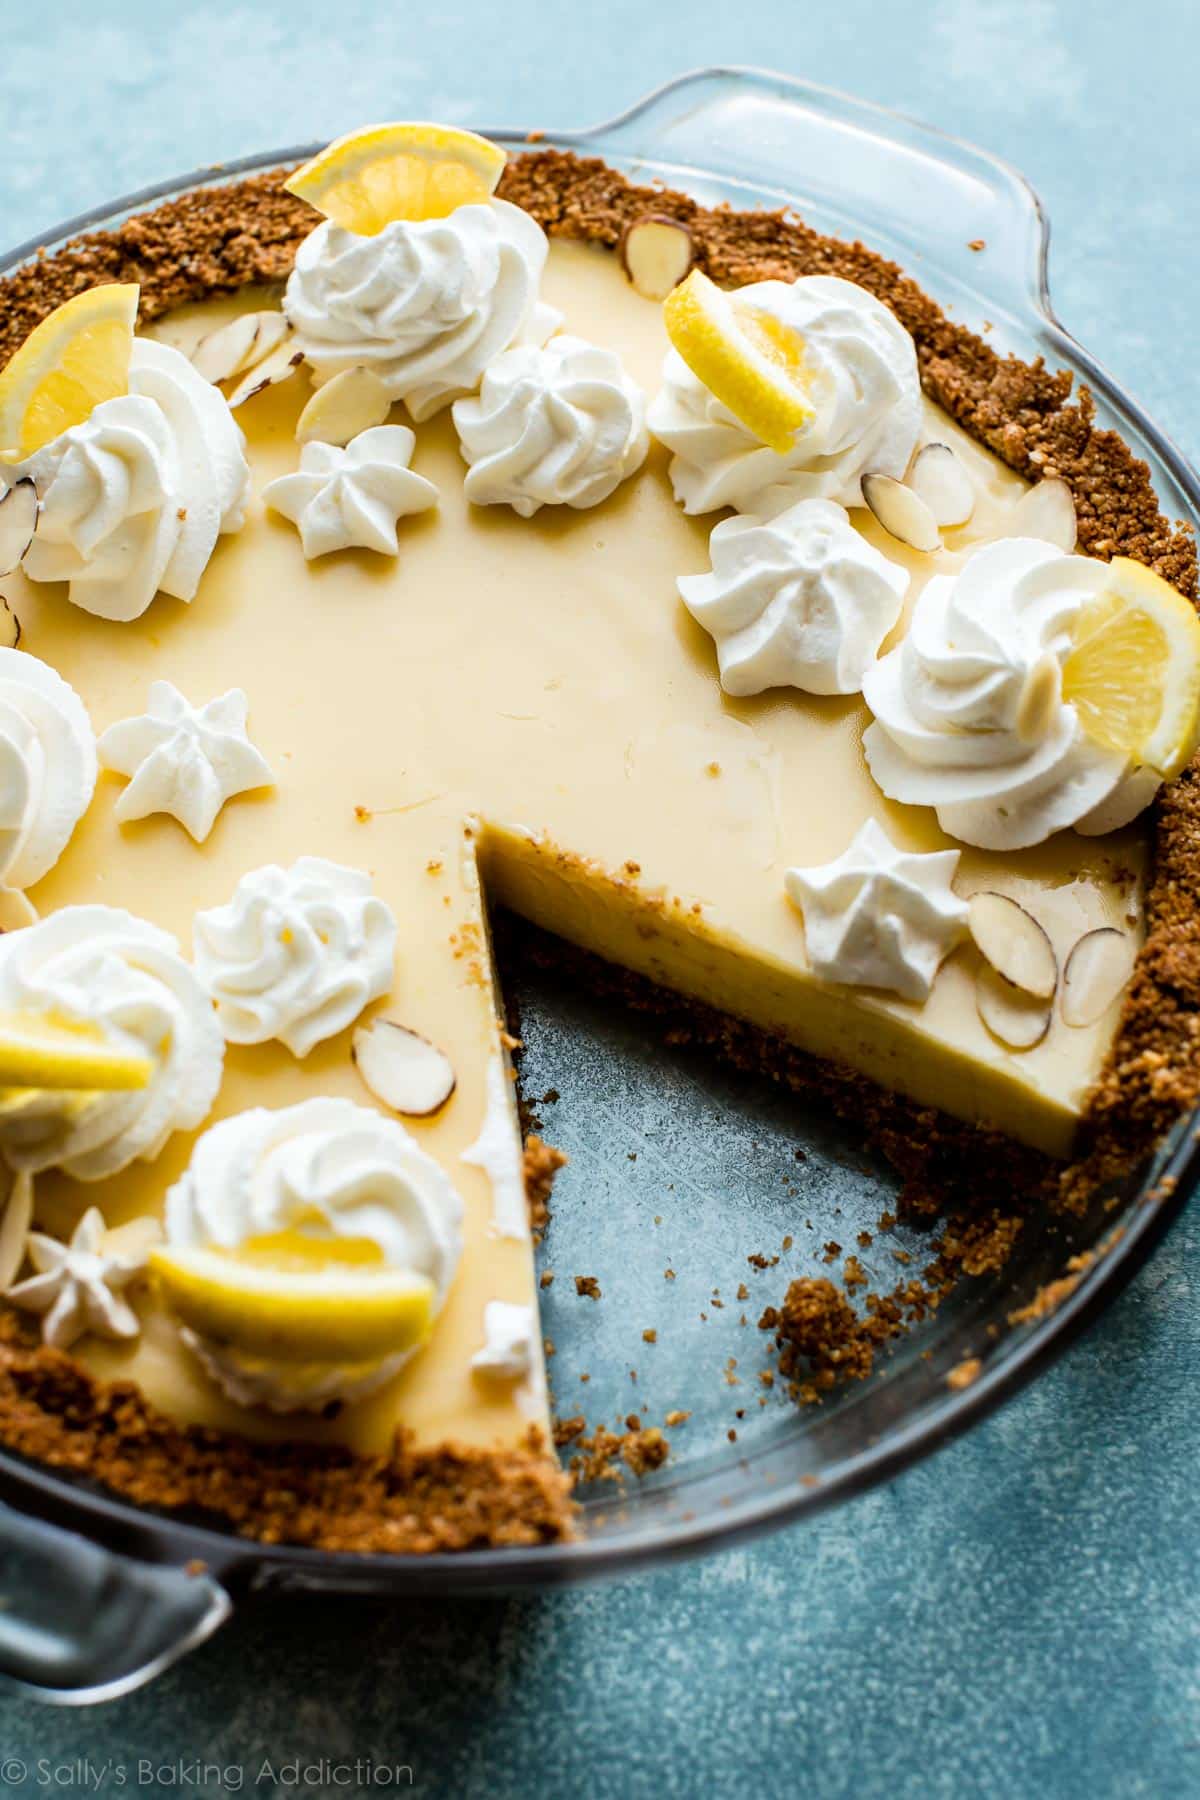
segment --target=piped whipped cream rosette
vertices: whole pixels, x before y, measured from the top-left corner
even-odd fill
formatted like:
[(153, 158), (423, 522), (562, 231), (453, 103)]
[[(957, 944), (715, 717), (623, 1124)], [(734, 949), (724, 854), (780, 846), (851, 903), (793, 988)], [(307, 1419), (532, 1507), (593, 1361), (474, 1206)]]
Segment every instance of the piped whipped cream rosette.
[(234, 689), (195, 708), (170, 681), (159, 680), (150, 684), (147, 713), (118, 721), (104, 732), (97, 747), (102, 766), (131, 778), (115, 807), (115, 817), (124, 824), (163, 812), (177, 819), (197, 843), (207, 839), (225, 802), (242, 793), (275, 785), (270, 768), (247, 734), (248, 701), (243, 689)]
[[(666, 303), (668, 329), (676, 345), (665, 358), (662, 386), (648, 409), (649, 430), (673, 452), (670, 470), (675, 496), (688, 513), (698, 514), (726, 507), (768, 518), (805, 498), (826, 498), (850, 507), (862, 504), (861, 477), (868, 471), (902, 478), (920, 437), (922, 402), (914, 344), (893, 314), (866, 290), (841, 278), (821, 276), (753, 283), (722, 296), (694, 272)], [(757, 400), (770, 400), (771, 386), (792, 388), (795, 407), (767, 406), (762, 416), (788, 426), (772, 445), (753, 425)], [(710, 299), (700, 308), (685, 308), (689, 283)], [(720, 397), (696, 369), (711, 370), (708, 381), (727, 388), (728, 398)]]
[(785, 891), (803, 916), (808, 960), (814, 974), (829, 982), (886, 989), (921, 1005), (927, 1000), (941, 963), (966, 934), (969, 908), (951, 888), (960, 854), (957, 850), (927, 853), (906, 852), (897, 847), (874, 819), (868, 819), (843, 854), (828, 865), (787, 870)]
[(863, 737), (871, 775), (890, 799), (934, 807), (943, 830), (967, 844), (1000, 851), (1035, 845), (1067, 826), (1089, 835), (1110, 831), (1128, 822), (1152, 800), (1162, 776), (1088, 734), (1062, 686), (1078, 620), (1111, 587), (1111, 566), (1031, 539), (1011, 539), (977, 550), (957, 575), (933, 577), (921, 592), (905, 640), (867, 672), (862, 692), (875, 718)]
[(24, 651), (0, 648), (0, 882), (12, 888), (28, 888), (41, 879), (58, 860), (91, 801), (97, 777), (96, 738), (85, 706), (73, 688), (50, 666)]
[(423, 1343), (454, 1276), (462, 1249), (463, 1202), (447, 1176), (400, 1123), (341, 1098), (314, 1098), (283, 1110), (254, 1109), (219, 1122), (197, 1140), (188, 1169), (166, 1197), (166, 1247), (151, 1257), (169, 1304), (183, 1325), (186, 1340), (213, 1378), (239, 1403), (289, 1412), (360, 1397), (395, 1374)]
[(106, 400), (23, 462), (3, 471), (7, 479), (32, 478), (41, 501), (35, 537), (24, 559), (24, 574), (35, 582), (67, 582), (69, 599), (82, 609), (107, 619), (127, 621), (141, 616), (159, 590), (185, 602), (193, 599), (220, 535), (241, 528), (250, 476), (241, 432), (222, 393), (201, 377), (176, 349), (150, 340), (134, 339), (129, 356), (128, 391)]
[(277, 1039), (301, 1059), (319, 1042), (348, 1028), (370, 1002), (389, 992), (393, 980), (397, 924), (390, 907), (371, 891), (370, 875), (317, 857), (300, 857), (288, 870), (272, 864), (244, 875), (227, 905), (197, 913), (193, 926), (196, 971), (215, 1008), (216, 1019), (228, 1042), (254, 1045)]
[(220, 1085), (225, 1047), (209, 999), (169, 933), (122, 910), (96, 905), (67, 906), (38, 923), (0, 936), (0, 1011), (50, 1015), (92, 1026), (107, 1043), (145, 1055), (153, 1066), (148, 1084), (136, 1089), (86, 1093), (68, 1089), (9, 1089), (0, 1091), (0, 1151), (13, 1169), (36, 1173), (56, 1166), (80, 1181), (104, 1180), (137, 1160), (154, 1161), (174, 1132), (196, 1129), (208, 1115)]
[(857, 693), (884, 640), (898, 620), (909, 580), (907, 571), (889, 561), (851, 526), (845, 508), (829, 500), (807, 499), (767, 522), (751, 515), (738, 515), (715, 525), (710, 538), (711, 573), (679, 578), (678, 590), (690, 613), (716, 640), (721, 685), (728, 694), (746, 697), (776, 686), (791, 686), (816, 695)]
[(500, 200), (460, 206), (447, 217), (418, 220), (397, 218), (369, 237), (327, 219), (300, 245), (282, 304), (317, 383), (356, 366), (370, 370), (419, 422), (460, 396), (474, 391), (493, 360), (515, 343), (545, 343), (561, 316), (540, 301), (538, 291), (549, 247), (544, 232), (525, 211)]
[(485, 371), (479, 396), (461, 399), (453, 405), (453, 418), (468, 471), (464, 486), (468, 500), (478, 505), (507, 504), (524, 518), (548, 504), (584, 509), (598, 505), (643, 464), (649, 447), (644, 397), (613, 351), (563, 333), (544, 346), (524, 345), (506, 350)]
[(436, 507), (439, 496), (435, 485), (409, 468), (415, 442), (414, 433), (405, 426), (380, 425), (358, 433), (344, 448), (315, 440), (302, 446), (300, 470), (274, 479), (263, 490), (264, 503), (297, 525), (305, 558), (310, 559), (356, 547), (390, 555), (398, 554), (397, 519)]

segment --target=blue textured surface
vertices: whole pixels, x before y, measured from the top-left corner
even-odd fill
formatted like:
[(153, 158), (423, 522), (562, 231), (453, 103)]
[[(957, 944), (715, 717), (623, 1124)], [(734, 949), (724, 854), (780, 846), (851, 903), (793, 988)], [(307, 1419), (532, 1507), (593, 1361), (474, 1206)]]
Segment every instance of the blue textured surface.
[[(95, 1715), (51, 1714), (6, 1703), (0, 1711), (0, 1780), (9, 1792), (208, 1793), (212, 1791), (362, 1792), (367, 1774), (292, 1779), (287, 1760), (375, 1763), (375, 1791), (390, 1791), (386, 1769), (409, 1763), (418, 1789), (455, 1794), (689, 1795), (738, 1787), (819, 1795), (1184, 1795), (1200, 1793), (1200, 1574), (1195, 1513), (1197, 1326), (1192, 1292), (1200, 1239), (1194, 1207), (1154, 1263), (1081, 1346), (1003, 1414), (886, 1489), (801, 1529), (698, 1563), (593, 1590), (440, 1608), (287, 1600), (248, 1613), (153, 1689)], [(725, 60), (773, 65), (889, 103), (977, 140), (1023, 166), (1043, 194), (1055, 225), (1052, 280), (1060, 315), (1195, 459), (1200, 450), (1194, 336), (1194, 192), (1199, 150), (1193, 0), (1083, 6), (1079, 0), (943, 0), (887, 7), (861, 0), (820, 8), (767, 0), (737, 13), (715, 0), (554, 8), (529, 0), (399, 8), (352, 0), (317, 10), (214, 1), (186, 10), (134, 0), (63, 0), (39, 13), (5, 0), (0, 122), (4, 239), (11, 243), (118, 192), (206, 162), (403, 114), (496, 124), (592, 122), (683, 67)], [(2, 1763), (5, 1754), (27, 1762), (24, 1781)]]

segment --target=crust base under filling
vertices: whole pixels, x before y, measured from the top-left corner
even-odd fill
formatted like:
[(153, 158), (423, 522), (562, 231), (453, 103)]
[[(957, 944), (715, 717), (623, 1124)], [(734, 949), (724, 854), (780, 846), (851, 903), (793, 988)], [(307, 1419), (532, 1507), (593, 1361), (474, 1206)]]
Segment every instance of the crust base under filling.
[[(180, 1427), (150, 1407), (132, 1385), (98, 1383), (68, 1356), (39, 1344), (28, 1321), (0, 1309), (0, 1440), (22, 1454), (88, 1477), (140, 1505), (202, 1512), (255, 1539), (341, 1550), (411, 1553), (549, 1542), (571, 1534), (569, 1483), (536, 1435), (523, 1447), (494, 1453), (456, 1447), (414, 1453), (400, 1437), (388, 1457), (365, 1458), (308, 1444), (266, 1446), (214, 1431)], [(923, 386), (963, 427), (1021, 475), (1065, 478), (1076, 497), (1080, 549), (1098, 558), (1122, 554), (1144, 562), (1196, 601), (1198, 560), (1192, 532), (1163, 518), (1145, 466), (1114, 432), (1098, 428), (1086, 389), (1071, 400), (1071, 375), (997, 355), (983, 339), (951, 321), (897, 266), (862, 245), (823, 236), (789, 213), (705, 209), (684, 194), (632, 184), (602, 161), (549, 150), (514, 157), (499, 192), (531, 213), (549, 233), (615, 246), (628, 222), (650, 211), (688, 224), (699, 265), (722, 284), (830, 273), (855, 281), (888, 305), (915, 339)], [(1200, 1098), (1200, 761), (1160, 797), (1153, 815), (1154, 865), (1147, 901), (1147, 932), (1110, 1057), (1090, 1100), (1080, 1161), (1053, 1172), (1030, 1153), (870, 1089), (856, 1077), (823, 1067), (733, 1021), (699, 1027), (705, 1043), (794, 1085), (856, 1092), (855, 1113), (903, 1173), (912, 1210), (952, 1212), (935, 1265), (946, 1279), (999, 1266), (1032, 1199), (1079, 1210), (1100, 1184), (1134, 1165), (1177, 1116)], [(139, 281), (143, 324), (189, 301), (286, 278), (313, 214), (273, 173), (181, 196), (108, 232), (90, 234), (0, 279), (0, 367), (42, 318), (69, 296), (104, 281)], [(556, 1153), (530, 1142), (527, 1183), (543, 1207)], [(819, 1369), (822, 1345), (804, 1338), (804, 1358)], [(840, 1309), (826, 1306), (831, 1330), (845, 1331)], [(922, 1307), (898, 1305), (897, 1330)], [(848, 1371), (869, 1373), (870, 1357)]]

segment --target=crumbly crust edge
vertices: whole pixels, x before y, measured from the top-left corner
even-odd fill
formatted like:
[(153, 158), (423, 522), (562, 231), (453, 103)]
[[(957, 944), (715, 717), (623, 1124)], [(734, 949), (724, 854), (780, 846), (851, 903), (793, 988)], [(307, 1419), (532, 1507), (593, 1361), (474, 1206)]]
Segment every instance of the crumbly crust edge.
[[(28, 1325), (6, 1311), (0, 1314), (0, 1440), (40, 1461), (88, 1475), (139, 1504), (211, 1511), (248, 1536), (342, 1550), (408, 1552), (552, 1541), (570, 1534), (568, 1482), (536, 1441), (505, 1451), (413, 1450), (400, 1439), (387, 1457), (362, 1458), (305, 1444), (266, 1447), (232, 1435), (180, 1427), (158, 1414), (131, 1385), (97, 1383), (72, 1359), (31, 1341)], [(1198, 562), (1192, 530), (1163, 518), (1145, 466), (1113, 431), (1100, 428), (1087, 390), (1072, 398), (1071, 374), (997, 354), (984, 338), (955, 323), (895, 264), (864, 246), (819, 234), (790, 212), (707, 209), (680, 192), (634, 184), (599, 159), (543, 149), (511, 159), (498, 192), (531, 213), (549, 233), (615, 247), (628, 223), (650, 211), (687, 223), (699, 265), (722, 284), (830, 273), (858, 282), (890, 307), (914, 338), (923, 386), (969, 433), (1027, 478), (1061, 475), (1075, 494), (1081, 549), (1101, 558), (1122, 554), (1148, 564), (1196, 603)], [(1084, 1153), (1062, 1176), (1061, 1197), (1081, 1206), (1100, 1183), (1131, 1167), (1200, 1091), (1200, 760), (1161, 796), (1154, 813), (1154, 871), (1147, 897), (1147, 933), (1109, 1059), (1090, 1099)], [(41, 319), (71, 295), (105, 281), (138, 281), (144, 324), (190, 301), (285, 279), (314, 218), (308, 205), (283, 191), (280, 171), (183, 194), (108, 231), (90, 233), (0, 278), (0, 367)]]

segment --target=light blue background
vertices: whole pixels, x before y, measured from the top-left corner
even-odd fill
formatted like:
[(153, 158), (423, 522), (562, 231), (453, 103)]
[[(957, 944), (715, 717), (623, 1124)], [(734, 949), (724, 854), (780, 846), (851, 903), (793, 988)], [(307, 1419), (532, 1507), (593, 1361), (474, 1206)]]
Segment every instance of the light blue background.
[[(3, 1706), (0, 1752), (26, 1758), (30, 1778), (10, 1791), (38, 1793), (37, 1757), (124, 1759), (127, 1792), (212, 1793), (185, 1773), (137, 1787), (136, 1758), (213, 1757), (242, 1768), (250, 1792), (261, 1758), (357, 1756), (412, 1764), (418, 1789), (455, 1794), (693, 1795), (736, 1789), (817, 1796), (1200, 1795), (1200, 1569), (1196, 1533), (1198, 1328), (1194, 1292), (1200, 1234), (1195, 1208), (1133, 1289), (1055, 1371), (997, 1418), (890, 1487), (809, 1526), (705, 1562), (573, 1594), (441, 1608), (286, 1602), (244, 1617), (152, 1690), (87, 1717)], [(558, 6), (529, 0), (262, 5), (0, 0), (0, 238), (11, 244), (114, 194), (216, 160), (403, 115), (492, 124), (590, 124), (685, 67), (724, 60), (773, 66), (900, 107), (1004, 154), (1033, 178), (1053, 218), (1052, 284), (1061, 317), (1195, 459), (1200, 450), (1195, 196), (1200, 151), (1195, 0), (892, 0), (760, 0)], [(347, 1792), (320, 1782), (292, 1792)]]

